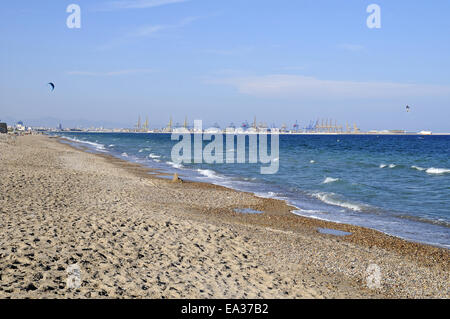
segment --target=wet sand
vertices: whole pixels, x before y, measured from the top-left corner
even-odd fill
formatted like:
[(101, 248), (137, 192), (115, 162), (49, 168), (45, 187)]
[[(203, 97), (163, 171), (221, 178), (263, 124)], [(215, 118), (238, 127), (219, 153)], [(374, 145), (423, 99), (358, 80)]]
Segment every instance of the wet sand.
[[(282, 201), (257, 197), (251, 194), (209, 184), (192, 182), (174, 183), (158, 176), (156, 171), (109, 156), (89, 153), (62, 143), (55, 138), (40, 136), (24, 136), (12, 141), (0, 139), (0, 298), (449, 298), (449, 250), (405, 241), (370, 229), (300, 217), (291, 213), (292, 208)], [(71, 289), (66, 280), (73, 275), (67, 271), (73, 264), (80, 269), (80, 287)], [(320, 233), (318, 227), (351, 232), (348, 237)], [(379, 286), (367, 268), (374, 263), (380, 270)], [(246, 214), (234, 212), (235, 208), (261, 210), (263, 214)]]

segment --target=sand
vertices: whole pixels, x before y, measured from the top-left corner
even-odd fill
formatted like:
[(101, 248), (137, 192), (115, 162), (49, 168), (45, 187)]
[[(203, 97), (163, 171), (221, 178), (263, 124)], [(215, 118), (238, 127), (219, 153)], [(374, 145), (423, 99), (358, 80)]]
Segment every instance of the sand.
[[(158, 172), (105, 155), (89, 153), (62, 143), (57, 139), (44, 136), (23, 136), (14, 140), (0, 139), (0, 298), (449, 298), (449, 250), (409, 242), (368, 229), (300, 217), (291, 213), (292, 208), (282, 201), (257, 197), (251, 194), (203, 183), (172, 183), (170, 179), (157, 178)], [(318, 233), (318, 226), (352, 232), (349, 237)], [(263, 214), (235, 213), (234, 208), (262, 210)], [(367, 269), (373, 263), (380, 271), (379, 283)], [(79, 276), (71, 270), (79, 268)]]

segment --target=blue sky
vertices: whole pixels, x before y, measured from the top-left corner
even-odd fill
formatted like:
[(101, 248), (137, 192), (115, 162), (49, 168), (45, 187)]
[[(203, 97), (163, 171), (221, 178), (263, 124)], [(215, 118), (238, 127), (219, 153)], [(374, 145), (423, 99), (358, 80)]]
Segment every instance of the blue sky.
[[(32, 120), (52, 117), (66, 121), (78, 119), (132, 126), (140, 114), (143, 119), (148, 114), (152, 128), (165, 125), (171, 115), (175, 122), (183, 122), (186, 115), (190, 121), (201, 118), (207, 125), (216, 122), (224, 126), (232, 122), (238, 125), (245, 120), (252, 121), (254, 116), (261, 122), (292, 125), (297, 119), (302, 127), (313, 120), (331, 117), (342, 124), (355, 122), (363, 129), (393, 129), (450, 131), (450, 18), (450, 2), (446, 0), (427, 1), (295, 0), (120, 0), (113, 1), (58, 0), (21, 1), (2, 1), (0, 15), (0, 35), (3, 43), (0, 49), (0, 118)], [(66, 27), (67, 7), (71, 2), (81, 6), (81, 29), (70, 29)], [(377, 3), (381, 9), (381, 29), (369, 29), (366, 25), (367, 5)], [(57, 85), (52, 93), (46, 85), (51, 80)], [(405, 104), (411, 105), (411, 113), (405, 113)]]

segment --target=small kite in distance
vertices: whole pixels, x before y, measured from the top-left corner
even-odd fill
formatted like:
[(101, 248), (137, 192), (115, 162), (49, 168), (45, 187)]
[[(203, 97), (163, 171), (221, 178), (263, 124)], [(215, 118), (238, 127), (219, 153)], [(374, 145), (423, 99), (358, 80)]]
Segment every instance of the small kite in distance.
[(409, 112), (410, 110), (410, 108), (407, 104), (406, 109), (406, 111)]
[(51, 89), (51, 91), (54, 91), (55, 87), (54, 83), (50, 82), (47, 84), (50, 85)]

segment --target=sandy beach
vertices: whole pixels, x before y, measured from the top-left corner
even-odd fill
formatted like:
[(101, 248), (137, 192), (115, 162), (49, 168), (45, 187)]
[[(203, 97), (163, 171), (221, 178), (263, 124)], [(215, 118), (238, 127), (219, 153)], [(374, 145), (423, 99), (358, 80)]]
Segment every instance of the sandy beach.
[[(449, 250), (405, 241), (370, 229), (310, 219), (291, 214), (292, 208), (282, 201), (257, 197), (253, 195), (209, 184), (189, 182), (173, 183), (147, 168), (105, 155), (90, 153), (70, 146), (48, 136), (22, 136), (13, 141), (0, 140), (0, 298), (449, 298)], [(373, 264), (380, 268), (380, 285), (369, 288), (367, 267)], [(80, 286), (76, 288), (67, 287), (70, 265), (76, 265), (80, 271)], [(350, 236), (338, 236), (318, 233), (318, 226), (351, 232)], [(246, 214), (234, 212), (237, 207), (261, 210), (264, 214)]]

